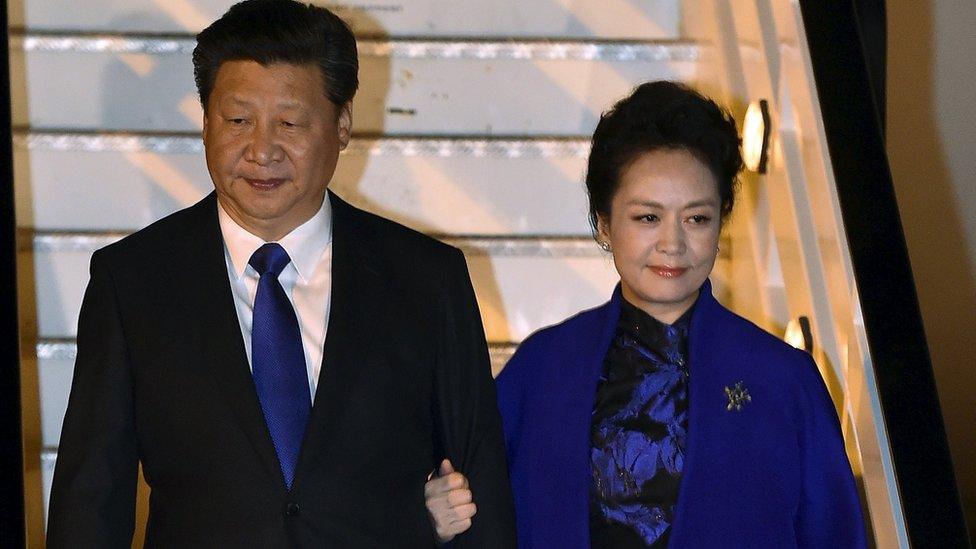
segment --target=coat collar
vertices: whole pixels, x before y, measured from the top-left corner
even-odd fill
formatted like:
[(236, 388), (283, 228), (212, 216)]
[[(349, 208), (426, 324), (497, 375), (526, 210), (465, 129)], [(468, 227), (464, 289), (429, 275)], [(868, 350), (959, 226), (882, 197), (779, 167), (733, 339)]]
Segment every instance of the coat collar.
[[(710, 358), (705, 351), (712, 346), (707, 343), (714, 337), (713, 320), (726, 309), (713, 297), (711, 281), (706, 279), (700, 289), (698, 297), (694, 305), (689, 332), (689, 353), (698, 355), (696, 359), (708, 362)], [(610, 299), (604, 305), (593, 310), (594, 316), (592, 320), (594, 328), (590, 333), (599, 329), (600, 338), (597, 345), (591, 347), (592, 351), (589, 355), (581, 358), (589, 367), (594, 376), (599, 377), (599, 371), (614, 336), (620, 315), (622, 298), (621, 286), (619, 282), (614, 289)], [(689, 361), (695, 360), (689, 355)]]
[[(590, 385), (584, 394), (595, 395), (597, 383), (600, 377), (605, 357), (615, 334), (620, 315), (622, 296), (619, 282), (615, 288), (609, 301), (601, 307), (593, 311), (596, 315), (593, 319), (596, 329), (586, 331), (592, 333), (598, 330), (599, 336), (598, 344), (587, 346), (588, 354), (580, 357), (581, 363), (587, 366), (586, 375)], [(588, 410), (592, 410), (594, 402), (590, 401)]]

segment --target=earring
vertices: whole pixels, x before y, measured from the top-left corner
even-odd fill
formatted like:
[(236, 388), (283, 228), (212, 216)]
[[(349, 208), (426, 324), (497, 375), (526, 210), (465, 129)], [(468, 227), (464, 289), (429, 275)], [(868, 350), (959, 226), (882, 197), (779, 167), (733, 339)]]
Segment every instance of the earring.
[(609, 242), (605, 241), (601, 241), (600, 240), (599, 245), (605, 252), (612, 252), (612, 248)]

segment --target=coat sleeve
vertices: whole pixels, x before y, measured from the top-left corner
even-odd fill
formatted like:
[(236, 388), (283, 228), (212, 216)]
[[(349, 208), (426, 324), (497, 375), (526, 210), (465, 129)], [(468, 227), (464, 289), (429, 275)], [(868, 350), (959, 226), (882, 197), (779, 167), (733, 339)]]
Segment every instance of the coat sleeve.
[(865, 526), (857, 490), (846, 453), (839, 423), (834, 406), (816, 365), (809, 355), (805, 355), (800, 369), (801, 413), (801, 433), (800, 437), (802, 486), (801, 498), (795, 523), (795, 529), (798, 547), (803, 548), (827, 547), (842, 548), (866, 548)]
[(496, 380), (498, 406), (501, 417), (508, 465), (510, 470), (518, 458), (520, 435), (522, 428), (522, 410), (524, 399), (524, 388), (533, 386), (530, 380), (526, 379), (526, 363), (530, 354), (530, 349), (533, 335), (521, 343)]
[(438, 419), (444, 451), (457, 470), (467, 476), (477, 509), (470, 529), (453, 540), (451, 548), (486, 547), (502, 549), (515, 546), (515, 518), (495, 389), (482, 322), (463, 255), (456, 251), (444, 290), (444, 321), (442, 333), (438, 334)]
[(134, 527), (134, 514), (138, 469), (138, 456), (133, 414), (133, 387), (118, 303), (110, 273), (100, 253), (96, 252), (91, 261), (90, 270), (91, 275), (80, 313), (77, 343), (78, 349), (68, 406), (62, 429), (50, 500), (47, 542), (49, 548), (130, 548)]

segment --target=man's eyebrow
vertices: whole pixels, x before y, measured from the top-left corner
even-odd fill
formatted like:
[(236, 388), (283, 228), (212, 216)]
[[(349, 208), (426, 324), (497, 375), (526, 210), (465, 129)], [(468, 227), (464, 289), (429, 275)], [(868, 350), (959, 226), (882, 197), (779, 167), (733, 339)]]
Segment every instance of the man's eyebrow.
[[(277, 108), (297, 110), (308, 110), (305, 104), (301, 102), (292, 100), (281, 100), (274, 104)], [(227, 99), (232, 103), (241, 106), (252, 106), (254, 103), (245, 98), (238, 96), (231, 96)]]
[(248, 100), (238, 96), (231, 96), (227, 99), (232, 103), (243, 106), (249, 106), (253, 103)]
[(298, 101), (288, 100), (283, 100), (276, 103), (276, 106), (279, 108), (299, 110), (307, 110), (307, 106), (303, 103)]

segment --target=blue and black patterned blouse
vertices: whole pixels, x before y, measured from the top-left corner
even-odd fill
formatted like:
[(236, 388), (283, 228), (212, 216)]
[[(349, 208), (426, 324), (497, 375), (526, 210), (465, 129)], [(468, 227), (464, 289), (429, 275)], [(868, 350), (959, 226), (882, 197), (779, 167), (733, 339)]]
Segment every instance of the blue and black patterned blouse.
[(683, 466), (688, 415), (688, 384), (687, 343), (691, 309), (671, 325), (664, 324), (622, 299), (620, 321), (604, 363), (604, 370), (598, 386), (592, 419), (591, 442), (591, 463), (592, 481), (590, 522), (592, 548), (666, 547), (674, 515)]

